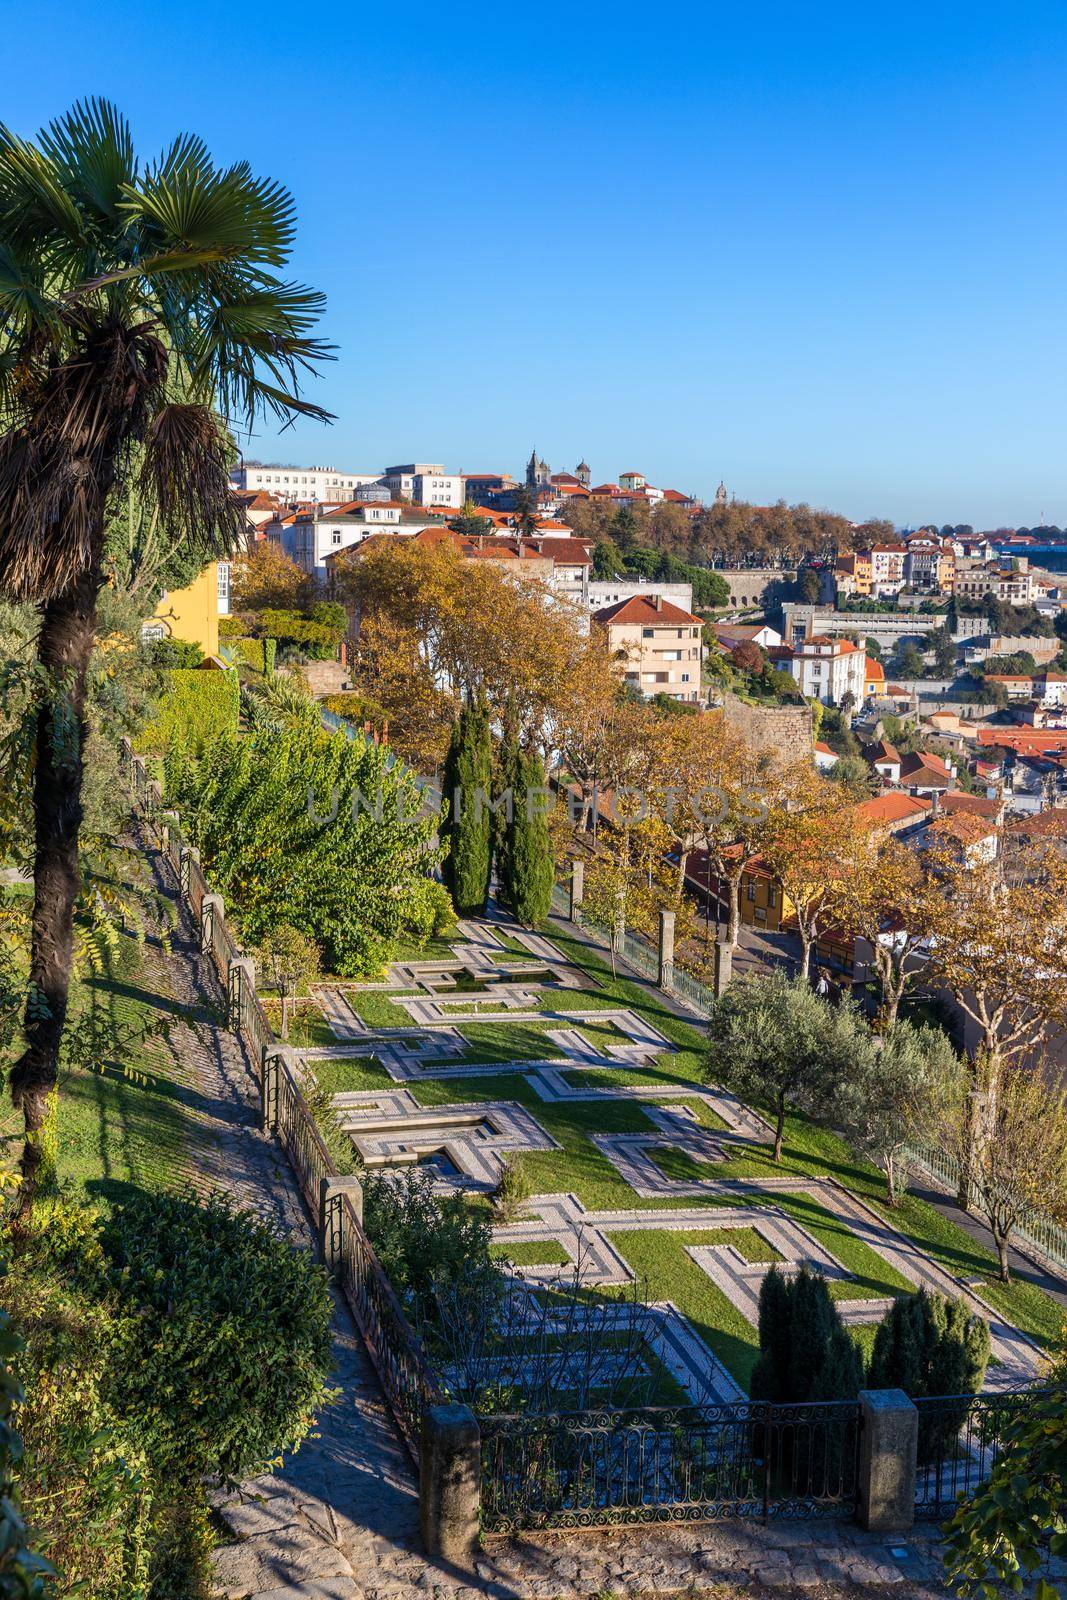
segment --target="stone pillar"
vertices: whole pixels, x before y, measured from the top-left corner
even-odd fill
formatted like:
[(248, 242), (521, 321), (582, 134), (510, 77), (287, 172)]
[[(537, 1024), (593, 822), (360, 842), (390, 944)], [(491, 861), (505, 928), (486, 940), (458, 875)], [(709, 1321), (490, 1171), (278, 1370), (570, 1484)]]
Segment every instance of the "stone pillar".
[(264, 1132), (276, 1133), (278, 1125), (280, 1090), (280, 1077), (283, 1066), (288, 1067), (291, 1073), (295, 1074), (297, 1066), (297, 1052), (289, 1046), (277, 1045), (264, 1049), (260, 1077), (261, 1099), (261, 1124)]
[(194, 847), (182, 845), (179, 860), (179, 886), (183, 895), (188, 895), (190, 880), (190, 863), (200, 864), (200, 851)]
[(908, 1531), (913, 1525), (917, 1465), (918, 1409), (901, 1389), (860, 1390), (860, 1444), (857, 1491), (857, 1516), (862, 1526), (869, 1531), (892, 1533)]
[(718, 940), (715, 945), (714, 966), (714, 989), (716, 997), (721, 996), (728, 986), (732, 978), (733, 946)]
[(672, 989), (673, 983), (675, 927), (676, 915), (673, 910), (661, 909), (659, 913), (659, 941), (658, 984), (660, 988), (668, 991)]
[(245, 992), (255, 992), (255, 965), (252, 957), (233, 958), (229, 963), (227, 989), (228, 1005), (227, 1027), (234, 1032), (241, 1032), (243, 1013), (242, 1004)]
[(202, 951), (211, 949), (216, 917), (220, 923), (224, 920), (224, 903), (222, 897), (216, 894), (205, 894), (202, 900), (201, 908), (200, 947)]
[(470, 1568), (473, 1564), (480, 1528), (481, 1440), (477, 1420), (468, 1405), (450, 1404), (427, 1407), (423, 1414), (420, 1456), (420, 1529), (427, 1554), (460, 1568)]
[(318, 1219), (318, 1259), (333, 1272), (340, 1258), (343, 1242), (342, 1236), (344, 1208), (340, 1203), (342, 1196), (346, 1196), (360, 1226), (363, 1222), (363, 1183), (357, 1175), (334, 1175), (320, 1179)]
[(581, 917), (581, 905), (584, 898), (584, 861), (580, 859), (573, 859), (571, 866), (571, 871), (569, 891), (569, 919), (575, 923), (580, 923)]

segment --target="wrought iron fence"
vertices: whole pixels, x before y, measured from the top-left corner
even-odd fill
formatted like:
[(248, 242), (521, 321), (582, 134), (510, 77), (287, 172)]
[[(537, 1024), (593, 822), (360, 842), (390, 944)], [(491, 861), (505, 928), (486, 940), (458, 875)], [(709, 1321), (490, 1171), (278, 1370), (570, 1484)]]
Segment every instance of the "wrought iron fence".
[(482, 1417), (482, 1525), (497, 1533), (538, 1526), (577, 1527), (641, 1521), (848, 1517), (856, 1507), (859, 1424), (859, 1403), (846, 1401), (775, 1407), (761, 1403), (616, 1411)]
[(423, 1409), (443, 1399), (441, 1387), (404, 1315), (394, 1291), (346, 1194), (333, 1195), (327, 1211), (328, 1255), (371, 1356), (385, 1392), (414, 1460), (418, 1462)]
[[(1016, 1225), (1015, 1232), (1020, 1239), (1057, 1264), (1067, 1267), (1067, 1229), (1045, 1213), (1035, 1208), (1024, 1208)], [(910, 1161), (944, 1187), (954, 1193), (958, 1190), (960, 1178), (959, 1163), (949, 1152), (939, 1146), (908, 1147), (907, 1154)]]
[(297, 1084), (290, 1072), (283, 1065), (279, 1071), (277, 1106), (277, 1134), (288, 1156), (312, 1216), (318, 1216), (321, 1184), (324, 1179), (337, 1176), (337, 1172), (321, 1134)]
[(674, 992), (701, 1015), (708, 1016), (715, 1003), (714, 990), (680, 967), (675, 963), (672, 982)]
[(914, 1401), (919, 1413), (918, 1446), (915, 1511), (917, 1519), (945, 1519), (955, 1508), (959, 1497), (970, 1497), (991, 1473), (1004, 1448), (1006, 1429), (1032, 1406), (1036, 1398), (1053, 1391), (1032, 1389), (1000, 1393), (919, 1398)]

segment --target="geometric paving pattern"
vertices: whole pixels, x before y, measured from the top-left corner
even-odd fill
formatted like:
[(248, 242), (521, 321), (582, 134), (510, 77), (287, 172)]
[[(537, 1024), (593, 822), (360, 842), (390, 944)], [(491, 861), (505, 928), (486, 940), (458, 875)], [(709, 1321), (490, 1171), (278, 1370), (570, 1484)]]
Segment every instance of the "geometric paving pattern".
[[(493, 1230), (499, 1245), (553, 1243), (566, 1255), (571, 1267), (515, 1265), (514, 1279), (529, 1290), (578, 1277), (588, 1288), (632, 1285), (635, 1275), (615, 1237), (626, 1233), (755, 1230), (788, 1274), (806, 1265), (838, 1284), (837, 1305), (846, 1324), (879, 1321), (890, 1300), (848, 1296), (849, 1271), (822, 1242), (772, 1199), (775, 1193), (808, 1199), (876, 1253), (903, 1281), (964, 1299), (989, 1322), (993, 1357), (986, 1378), (986, 1389), (1014, 1388), (1033, 1380), (1043, 1361), (1038, 1347), (849, 1191), (830, 1178), (770, 1176), (754, 1181), (717, 1178), (716, 1169), (743, 1145), (771, 1143), (770, 1125), (725, 1090), (694, 1084), (597, 1084), (582, 1080), (591, 1071), (647, 1068), (675, 1049), (644, 1017), (625, 1007), (552, 1009), (552, 990), (595, 991), (595, 981), (568, 964), (550, 940), (501, 921), (459, 923), (451, 959), (396, 963), (381, 984), (317, 986), (317, 1000), (339, 1043), (305, 1056), (375, 1057), (395, 1083), (520, 1074), (543, 1103), (628, 1101), (639, 1103), (648, 1120), (647, 1131), (587, 1135), (646, 1207), (588, 1212), (574, 1194), (537, 1195), (524, 1206), (523, 1220)], [(443, 1189), (486, 1194), (497, 1188), (506, 1154), (559, 1147), (526, 1106), (505, 1101), (421, 1107), (407, 1088), (334, 1095), (338, 1116), (368, 1168), (426, 1163)], [(693, 1400), (737, 1400), (743, 1391), (671, 1301), (639, 1306), (622, 1299), (608, 1316), (639, 1318), (646, 1344)], [(688, 1257), (754, 1326), (766, 1264), (750, 1262), (730, 1243), (685, 1245)], [(464, 1025), (489, 1019), (539, 1024), (551, 1053), (539, 1060), (467, 1063)], [(396, 1026), (370, 1027), (351, 1002), (352, 991), (382, 990), (396, 1011)], [(581, 1023), (612, 1024), (619, 1041), (595, 1045), (580, 1032)], [(689, 1158), (685, 1177), (669, 1177), (655, 1156), (668, 1151)], [(551, 1317), (542, 1298), (526, 1293), (525, 1316)], [(497, 929), (527, 952), (521, 959), (508, 950)], [(720, 1202), (710, 1207), (663, 1204), (695, 1199)], [(707, 1107), (711, 1127), (694, 1115), (693, 1104)]]

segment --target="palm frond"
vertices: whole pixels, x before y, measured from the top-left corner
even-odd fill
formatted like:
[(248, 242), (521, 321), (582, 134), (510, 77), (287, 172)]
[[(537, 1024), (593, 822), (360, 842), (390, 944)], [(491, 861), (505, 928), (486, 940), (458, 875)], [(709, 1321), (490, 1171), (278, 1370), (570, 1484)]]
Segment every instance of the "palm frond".
[(119, 222), (119, 208), (127, 189), (136, 182), (137, 168), (130, 125), (109, 101), (95, 97), (78, 103), (62, 117), (53, 121), (40, 135), (40, 147), (54, 164), (64, 188), (81, 211), (87, 211), (106, 225), (112, 226)]
[(147, 246), (157, 243), (160, 255), (176, 249), (217, 251), (221, 257), (277, 266), (289, 258), (295, 234), (295, 204), (285, 187), (270, 180), (254, 178), (247, 163), (240, 163), (226, 170), (217, 170), (201, 149), (186, 151), (181, 159), (168, 159), (147, 172), (139, 184), (128, 186), (122, 205), (125, 215), (138, 223)]
[(233, 496), (229, 476), (231, 445), (214, 412), (204, 405), (171, 403), (157, 410), (145, 435), (141, 486), (158, 510), (163, 528), (173, 537), (181, 536), (197, 540), (201, 547), (228, 558), (238, 546), (245, 528), (244, 513)]

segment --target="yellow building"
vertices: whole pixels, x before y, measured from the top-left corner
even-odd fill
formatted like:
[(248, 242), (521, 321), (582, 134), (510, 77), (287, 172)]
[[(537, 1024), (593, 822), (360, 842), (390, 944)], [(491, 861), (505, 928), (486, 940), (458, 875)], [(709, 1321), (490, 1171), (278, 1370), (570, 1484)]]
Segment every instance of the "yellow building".
[(219, 614), (229, 612), (229, 565), (224, 563), (211, 563), (185, 588), (174, 591), (164, 591), (153, 615), (142, 627), (142, 637), (146, 639), (171, 638), (197, 644), (206, 655), (215, 656), (219, 650)]

